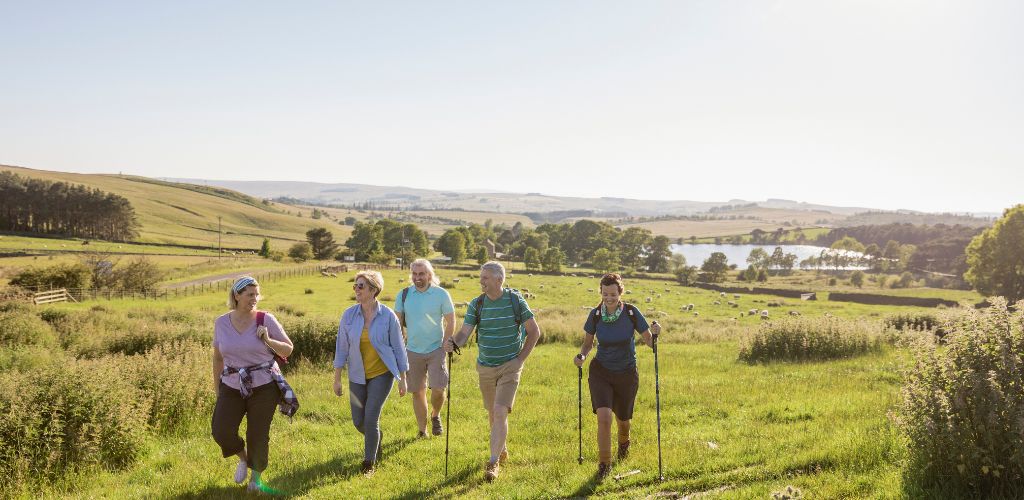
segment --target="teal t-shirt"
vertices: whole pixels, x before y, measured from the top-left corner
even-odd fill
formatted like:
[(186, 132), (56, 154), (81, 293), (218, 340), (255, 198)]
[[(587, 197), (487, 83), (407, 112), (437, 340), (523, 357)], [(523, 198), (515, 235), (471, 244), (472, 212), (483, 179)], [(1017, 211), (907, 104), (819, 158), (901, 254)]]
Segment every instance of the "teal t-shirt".
[(418, 354), (427, 354), (441, 347), (444, 333), (442, 320), (444, 315), (454, 313), (454, 305), (448, 292), (439, 286), (430, 286), (423, 292), (418, 291), (415, 286), (410, 286), (403, 306), (401, 291), (396, 298), (395, 313), (404, 313), (405, 317), (407, 340), (407, 349)]
[[(517, 329), (512, 302), (514, 296), (519, 299), (520, 317), (523, 324), (534, 316), (527, 303), (522, 297), (505, 290), (499, 300), (493, 301), (485, 295), (481, 308), (479, 324), (477, 328), (479, 348), (478, 363), (485, 366), (498, 366), (516, 357), (522, 349), (525, 339), (525, 327), (521, 324)], [(467, 305), (467, 312), (464, 320), (466, 324), (477, 324), (476, 297)]]

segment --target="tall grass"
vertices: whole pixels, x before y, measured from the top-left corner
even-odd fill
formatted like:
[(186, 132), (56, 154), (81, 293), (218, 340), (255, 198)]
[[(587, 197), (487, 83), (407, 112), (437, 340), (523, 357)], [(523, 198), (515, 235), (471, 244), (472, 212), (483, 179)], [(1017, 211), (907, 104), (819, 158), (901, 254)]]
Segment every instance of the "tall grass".
[(962, 495), (1003, 496), (1019, 498), (1024, 495), (1024, 341), (1024, 302), (1018, 304), (1016, 312), (1008, 311), (1005, 300), (997, 298), (988, 310), (963, 309), (955, 320), (949, 323), (944, 348), (924, 340), (914, 343), (914, 367), (907, 372), (902, 401), (895, 416), (900, 428), (909, 440), (910, 453), (916, 477), (924, 486), (956, 496)]
[(779, 361), (814, 361), (852, 357), (880, 350), (883, 338), (883, 330), (879, 323), (827, 317), (785, 319), (763, 322), (756, 332), (746, 336), (740, 341), (739, 359), (748, 363)]

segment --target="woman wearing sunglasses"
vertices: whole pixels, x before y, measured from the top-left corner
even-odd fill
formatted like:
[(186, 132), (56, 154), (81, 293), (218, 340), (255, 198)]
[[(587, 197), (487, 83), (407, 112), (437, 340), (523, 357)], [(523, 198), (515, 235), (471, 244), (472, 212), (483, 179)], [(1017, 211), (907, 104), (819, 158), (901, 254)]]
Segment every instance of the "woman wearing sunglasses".
[(391, 391), (394, 381), (398, 379), (399, 396), (404, 396), (407, 390), (406, 379), (408, 361), (399, 321), (393, 310), (377, 301), (377, 297), (383, 289), (384, 283), (382, 275), (375, 271), (361, 271), (356, 274), (353, 287), (357, 303), (345, 310), (341, 318), (336, 342), (334, 392), (339, 397), (343, 395), (342, 369), (348, 366), (348, 372), (351, 414), (354, 426), (364, 435), (364, 459), (361, 473), (368, 475), (373, 473), (376, 463), (381, 459), (383, 435), (379, 422), (382, 409)]

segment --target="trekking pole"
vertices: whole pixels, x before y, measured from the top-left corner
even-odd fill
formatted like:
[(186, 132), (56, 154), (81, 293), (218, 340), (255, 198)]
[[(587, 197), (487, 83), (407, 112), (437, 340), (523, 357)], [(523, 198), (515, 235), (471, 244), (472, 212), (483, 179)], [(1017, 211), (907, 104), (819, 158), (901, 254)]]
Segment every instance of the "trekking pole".
[[(658, 452), (659, 474), (659, 481), (664, 481), (662, 458), (661, 441), (660, 403), (660, 387), (659, 376), (658, 353), (658, 334), (653, 334), (652, 347), (654, 355), (655, 370), (656, 390), (656, 405), (657, 427), (657, 442)], [(657, 320), (652, 323), (657, 326)]]
[[(453, 374), (453, 369), (452, 365), (453, 357), (453, 352), (448, 352), (448, 362), (449, 378), (447, 386), (447, 399), (446, 422), (445, 426), (446, 430), (445, 435), (446, 439), (445, 450), (445, 476), (447, 479), (448, 473), (449, 451), (449, 437), (451, 432), (450, 421), (451, 401), (452, 397), (451, 390), (451, 381)], [(453, 349), (454, 353), (461, 354), (458, 345), (456, 344)]]
[(452, 367), (453, 353), (449, 352), (447, 356), (448, 360), (449, 379), (447, 386), (447, 399), (446, 422), (445, 427), (447, 432), (445, 434), (446, 439), (445, 450), (445, 479), (448, 475), (449, 447), (449, 437), (451, 432), (450, 421), (450, 409), (452, 396), (451, 393), (451, 380), (453, 373)]
[(579, 446), (578, 464), (582, 464), (584, 460), (582, 453), (582, 367), (578, 366), (578, 424)]

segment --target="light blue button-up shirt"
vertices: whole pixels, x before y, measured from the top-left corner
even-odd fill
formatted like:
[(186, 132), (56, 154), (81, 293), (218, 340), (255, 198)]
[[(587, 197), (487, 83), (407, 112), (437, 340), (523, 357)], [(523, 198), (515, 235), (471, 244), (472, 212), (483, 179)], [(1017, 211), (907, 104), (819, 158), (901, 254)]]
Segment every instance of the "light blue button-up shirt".
[[(368, 329), (370, 342), (390, 372), (397, 378), (401, 378), (401, 372), (408, 371), (408, 359), (399, 321), (395, 313), (385, 305), (378, 303), (377, 311)], [(348, 363), (348, 375), (349, 381), (360, 384), (366, 384), (365, 371), (360, 351), (360, 339), (365, 321), (361, 306), (357, 304), (345, 310), (341, 318), (337, 335), (334, 368), (344, 368)]]

